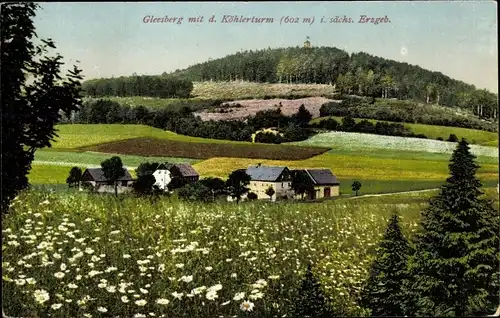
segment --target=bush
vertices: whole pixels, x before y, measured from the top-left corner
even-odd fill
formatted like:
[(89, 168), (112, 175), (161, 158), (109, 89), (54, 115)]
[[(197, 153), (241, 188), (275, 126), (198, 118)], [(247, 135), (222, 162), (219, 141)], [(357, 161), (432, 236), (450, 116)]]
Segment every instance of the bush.
[(345, 131), (353, 131), (354, 128), (356, 124), (354, 119), (352, 117), (348, 116), (342, 118), (342, 130)]
[(447, 140), (447, 141), (452, 142), (458, 142), (458, 137), (454, 134), (450, 134), (448, 139)]
[(258, 198), (257, 194), (256, 194), (253, 192), (249, 192), (247, 196), (247, 199), (251, 201), (256, 200)]
[(213, 198), (211, 190), (200, 182), (190, 183), (183, 186), (177, 190), (178, 197), (183, 199), (193, 201), (212, 201)]
[(263, 143), (267, 143), (280, 144), (283, 140), (283, 139), (279, 134), (275, 134), (270, 132), (260, 132), (256, 134), (255, 138), (255, 142)]

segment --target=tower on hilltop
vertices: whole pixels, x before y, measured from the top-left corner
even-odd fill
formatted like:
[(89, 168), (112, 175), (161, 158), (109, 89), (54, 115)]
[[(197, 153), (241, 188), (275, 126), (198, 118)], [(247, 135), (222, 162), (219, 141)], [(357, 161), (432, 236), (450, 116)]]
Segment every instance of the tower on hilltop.
[(308, 36), (307, 35), (306, 40), (304, 43), (304, 48), (311, 48), (311, 42), (309, 41), (310, 37)]

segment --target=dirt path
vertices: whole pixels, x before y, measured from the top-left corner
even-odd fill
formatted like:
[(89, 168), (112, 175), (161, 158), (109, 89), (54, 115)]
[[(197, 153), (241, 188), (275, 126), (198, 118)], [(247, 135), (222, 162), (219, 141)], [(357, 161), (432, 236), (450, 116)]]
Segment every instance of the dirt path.
[(379, 194), (370, 194), (358, 196), (355, 196), (348, 199), (351, 199), (362, 198), (371, 197), (375, 197), (400, 194), (416, 193), (427, 192), (432, 191), (439, 190), (439, 188), (432, 188), (430, 189), (419, 190), (400, 192), (385, 193)]

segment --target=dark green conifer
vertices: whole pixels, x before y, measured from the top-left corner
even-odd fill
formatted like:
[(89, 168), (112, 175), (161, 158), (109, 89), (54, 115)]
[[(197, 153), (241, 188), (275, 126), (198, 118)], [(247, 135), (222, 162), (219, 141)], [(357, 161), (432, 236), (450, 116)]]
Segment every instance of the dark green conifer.
[(330, 309), (321, 289), (320, 283), (313, 275), (310, 263), (307, 268), (306, 273), (298, 292), (298, 298), (295, 305), (295, 310), (294, 317), (333, 317)]
[(370, 276), (362, 292), (362, 302), (363, 306), (371, 310), (373, 316), (403, 316), (402, 306), (403, 294), (401, 282), (406, 278), (406, 270), (407, 262), (410, 252), (409, 244), (402, 232), (399, 223), (399, 215), (396, 213), (392, 215), (384, 236), (377, 249), (376, 257), (371, 267)]
[(478, 166), (475, 162), (475, 156), (470, 153), (468, 143), (462, 138), (453, 154), (449, 166), (451, 174), (437, 196), (431, 199), (429, 207), (423, 211), (421, 222), (421, 231), (416, 235), (415, 244), (416, 252), (409, 262), (409, 274), (411, 278), (405, 285), (410, 302), (406, 310), (406, 315), (429, 316), (467, 316), (487, 315), (493, 313), (499, 302), (499, 267), (500, 261), (499, 238), (499, 213), (493, 207), (491, 202), (481, 198), (481, 183), (475, 176)]

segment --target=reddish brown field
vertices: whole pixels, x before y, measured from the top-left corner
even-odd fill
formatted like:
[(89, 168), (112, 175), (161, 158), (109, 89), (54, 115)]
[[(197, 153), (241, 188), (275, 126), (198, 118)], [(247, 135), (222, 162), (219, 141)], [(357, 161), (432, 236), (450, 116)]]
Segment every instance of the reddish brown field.
[(187, 158), (204, 159), (218, 157), (251, 158), (256, 159), (287, 160), (302, 160), (327, 152), (331, 148), (321, 147), (309, 147), (286, 145), (254, 144), (206, 143), (186, 142), (142, 137), (101, 144), (93, 146), (81, 148), (81, 150), (121, 154), (145, 156), (180, 157)]
[[(240, 119), (245, 118), (251, 115), (255, 115), (259, 111), (271, 109), (275, 109), (281, 101), (281, 110), (284, 115), (289, 116), (297, 112), (300, 106), (303, 104), (313, 116), (314, 119), (320, 116), (320, 108), (323, 104), (334, 100), (322, 97), (308, 97), (304, 98), (291, 100), (287, 99), (267, 99), (269, 100), (262, 99), (240, 100), (223, 103), (229, 106), (218, 108), (213, 112), (202, 111), (194, 114), (197, 115), (203, 120), (221, 120)], [(222, 109), (230, 112), (220, 113), (216, 111)], [(230, 107), (239, 103), (242, 107)]]

